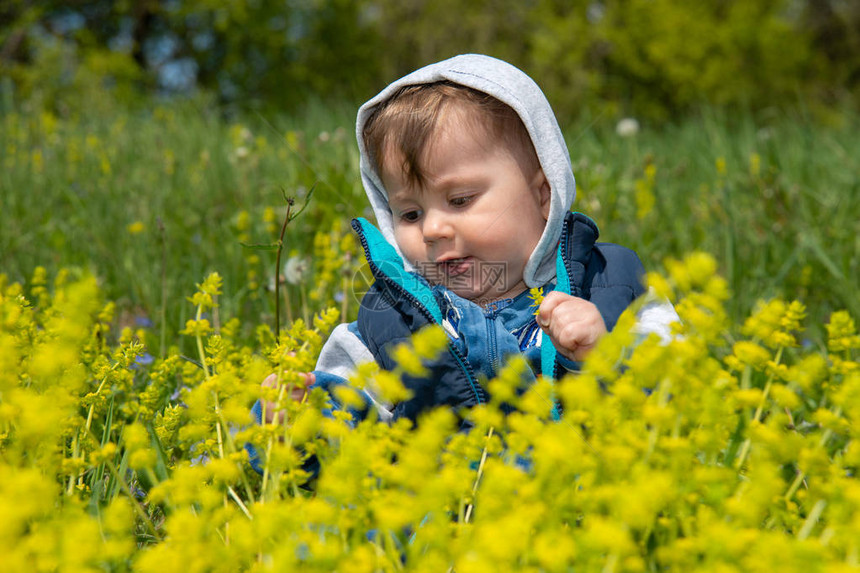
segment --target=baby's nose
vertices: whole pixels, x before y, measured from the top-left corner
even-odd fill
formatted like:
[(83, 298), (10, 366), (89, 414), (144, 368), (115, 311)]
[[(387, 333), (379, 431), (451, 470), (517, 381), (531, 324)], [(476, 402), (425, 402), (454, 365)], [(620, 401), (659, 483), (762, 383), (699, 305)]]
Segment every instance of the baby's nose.
[(436, 241), (446, 238), (451, 238), (453, 231), (453, 227), (449, 218), (443, 213), (433, 210), (425, 213), (422, 230), (425, 243)]

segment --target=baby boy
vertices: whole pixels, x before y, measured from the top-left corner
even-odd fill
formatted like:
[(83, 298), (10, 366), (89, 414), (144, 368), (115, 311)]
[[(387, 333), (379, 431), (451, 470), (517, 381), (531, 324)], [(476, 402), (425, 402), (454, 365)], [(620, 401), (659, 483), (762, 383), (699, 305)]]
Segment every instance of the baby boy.
[[(405, 376), (412, 398), (397, 404), (384, 404), (368, 389), (367, 399), (382, 419), (410, 418), (414, 421), (428, 409), (444, 405), (458, 411), (489, 399), (481, 380), (492, 378), (510, 354), (523, 353), (533, 368), (524, 385), (540, 374), (556, 377), (576, 368), (623, 312), (642, 293), (642, 265), (633, 250), (597, 241), (598, 227), (584, 215), (569, 212), (575, 196), (575, 183), (567, 147), (552, 110), (538, 86), (518, 68), (488, 56), (463, 55), (422, 68), (396, 81), (360, 108), (357, 123), (361, 176), (378, 224), (378, 229), (362, 218), (353, 222), (376, 282), (363, 299), (357, 321), (337, 327), (320, 354), (315, 371), (305, 376), (308, 383), (323, 387), (343, 383), (360, 362), (375, 361), (385, 370), (396, 367), (388, 351), (427, 324), (443, 325), (449, 339), (448, 350), (429, 367), (430, 376)], [(648, 304), (638, 314), (638, 332), (668, 335), (668, 325), (678, 318), (669, 304)], [(536, 314), (528, 289), (539, 286), (547, 293)]]

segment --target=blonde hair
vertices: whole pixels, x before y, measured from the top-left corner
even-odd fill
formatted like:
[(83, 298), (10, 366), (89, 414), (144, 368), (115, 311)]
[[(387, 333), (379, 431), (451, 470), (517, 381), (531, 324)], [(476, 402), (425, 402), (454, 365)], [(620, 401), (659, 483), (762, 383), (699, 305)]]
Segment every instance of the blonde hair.
[(454, 110), (463, 111), (467, 122), (476, 129), (484, 131), (489, 140), (505, 144), (527, 173), (536, 173), (540, 166), (532, 141), (520, 117), (510, 106), (483, 92), (448, 81), (437, 82), (403, 87), (387, 100), (377, 106), (364, 125), (362, 133), (365, 146), (377, 172), (381, 174), (387, 153), (398, 152), (402, 155), (401, 173), (409, 183), (423, 188), (426, 176), (421, 162), (441, 119)]

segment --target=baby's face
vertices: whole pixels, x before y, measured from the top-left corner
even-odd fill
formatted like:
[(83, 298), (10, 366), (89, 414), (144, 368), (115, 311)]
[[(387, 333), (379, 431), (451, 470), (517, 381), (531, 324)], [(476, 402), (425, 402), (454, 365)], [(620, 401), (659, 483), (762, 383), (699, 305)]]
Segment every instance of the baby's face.
[(526, 290), (523, 275), (524, 268), (544, 229), (549, 210), (550, 190), (543, 172), (525, 173), (521, 162), (502, 143), (490, 141), (448, 119), (439, 129), (423, 160), (427, 183), (420, 189), (406, 180), (400, 169), (401, 157), (389, 154), (384, 158), (382, 178), (388, 193), (394, 224), (395, 239), (401, 251), (431, 283), (442, 284), (457, 294), (482, 305), (492, 301), (512, 297)]

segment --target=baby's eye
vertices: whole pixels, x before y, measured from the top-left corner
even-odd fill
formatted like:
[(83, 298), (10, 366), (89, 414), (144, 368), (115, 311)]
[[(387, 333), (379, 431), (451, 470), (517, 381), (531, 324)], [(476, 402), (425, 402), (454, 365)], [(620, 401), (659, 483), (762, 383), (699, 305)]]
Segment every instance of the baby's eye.
[(451, 205), (457, 207), (461, 207), (469, 204), (473, 200), (473, 196), (464, 196), (454, 197), (449, 200)]
[(401, 221), (408, 223), (412, 223), (417, 221), (420, 217), (420, 211), (416, 210), (409, 211), (401, 212), (400, 217)]

